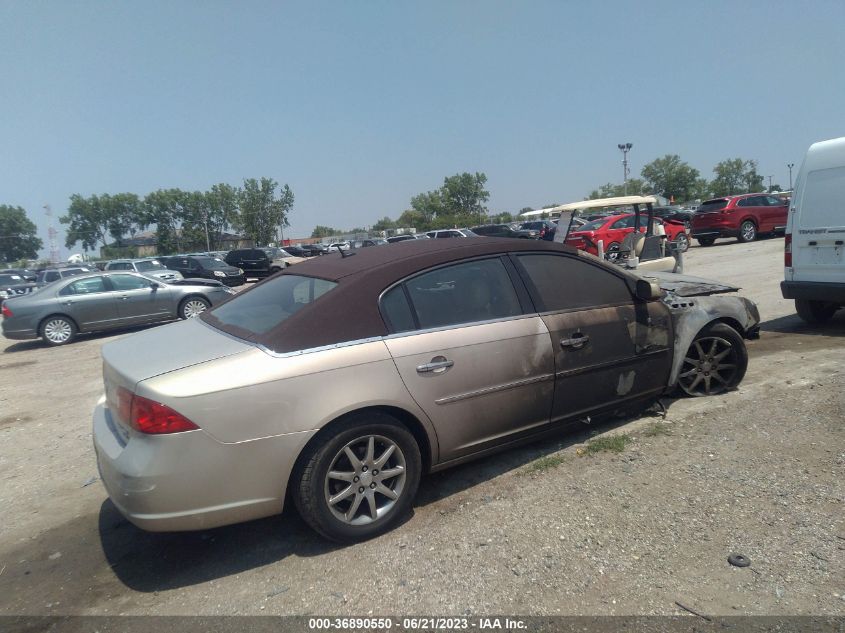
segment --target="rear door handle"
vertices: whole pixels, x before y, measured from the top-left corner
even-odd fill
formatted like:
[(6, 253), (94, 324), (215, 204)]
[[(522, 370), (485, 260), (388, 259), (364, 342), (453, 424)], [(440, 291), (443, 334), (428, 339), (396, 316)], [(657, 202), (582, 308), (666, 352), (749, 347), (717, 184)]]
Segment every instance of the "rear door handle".
[(573, 349), (580, 349), (590, 341), (590, 336), (576, 331), (569, 339), (560, 339), (560, 347), (569, 347)]
[(419, 373), (427, 373), (432, 372), (437, 373), (441, 373), (454, 365), (454, 361), (448, 360), (443, 357), (433, 358), (431, 362), (417, 366), (415, 370)]

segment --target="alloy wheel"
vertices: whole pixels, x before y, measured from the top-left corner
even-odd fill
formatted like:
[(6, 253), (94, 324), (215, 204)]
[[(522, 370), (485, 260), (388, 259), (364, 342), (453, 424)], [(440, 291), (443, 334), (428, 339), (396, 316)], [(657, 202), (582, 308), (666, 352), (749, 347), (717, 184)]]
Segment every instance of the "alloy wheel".
[(192, 318), (197, 316), (207, 309), (207, 304), (203, 301), (199, 299), (193, 299), (185, 302), (183, 309), (183, 316), (186, 318)]
[(753, 241), (756, 236), (756, 228), (753, 222), (747, 221), (742, 224), (740, 228), (742, 241), (747, 242)]
[(679, 385), (688, 395), (715, 395), (726, 391), (734, 382), (735, 377), (738, 371), (739, 359), (737, 351), (729, 340), (720, 336), (707, 336), (695, 340), (688, 351), (684, 359), (679, 377)]
[(62, 344), (67, 342), (72, 337), (72, 326), (66, 319), (52, 319), (44, 325), (44, 336), (51, 344)]
[(406, 480), (406, 466), (405, 457), (397, 443), (382, 435), (368, 435), (354, 439), (341, 448), (332, 460), (325, 478), (324, 491), (326, 504), (335, 518), (348, 525), (367, 525), (389, 514), (402, 495)]

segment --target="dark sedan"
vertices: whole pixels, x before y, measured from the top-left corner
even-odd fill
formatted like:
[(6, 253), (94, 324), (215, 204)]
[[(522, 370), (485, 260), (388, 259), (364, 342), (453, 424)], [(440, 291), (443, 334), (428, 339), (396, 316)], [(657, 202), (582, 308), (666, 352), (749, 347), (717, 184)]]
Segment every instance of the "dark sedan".
[(104, 330), (195, 316), (233, 295), (234, 291), (215, 281), (186, 280), (167, 283), (133, 272), (115, 272), (80, 275), (55, 282), (33, 293), (4, 300), (2, 310), (2, 331), (5, 338), (21, 340), (41, 337), (48, 345), (55, 346), (71, 342), (78, 333)]
[(168, 269), (180, 272), (185, 279), (209, 279), (216, 280), (230, 287), (242, 285), (246, 280), (243, 270), (230, 265), (217, 257), (198, 255), (200, 256), (177, 256), (158, 258)]
[(490, 224), (472, 227), (471, 231), (479, 236), (492, 237), (520, 238), (525, 239), (537, 239), (540, 231), (528, 229), (530, 230), (515, 229), (507, 224)]

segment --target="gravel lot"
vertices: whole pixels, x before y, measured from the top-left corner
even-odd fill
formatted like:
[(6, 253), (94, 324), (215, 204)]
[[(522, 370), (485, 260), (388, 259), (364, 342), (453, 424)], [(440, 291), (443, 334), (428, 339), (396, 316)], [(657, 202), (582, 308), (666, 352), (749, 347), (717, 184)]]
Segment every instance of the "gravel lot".
[[(845, 313), (840, 312), (830, 326), (815, 330), (801, 325), (790, 302), (780, 299), (783, 239), (770, 239), (747, 245), (725, 240), (710, 248), (693, 247), (686, 256), (687, 273), (741, 284), (744, 294), (757, 301), (764, 321), (761, 339), (749, 343), (751, 361), (747, 377), (738, 391), (716, 398), (667, 400), (668, 417), (647, 416), (556, 438), (424, 478), (413, 517), (395, 531), (367, 543), (342, 548), (328, 544), (309, 531), (290, 508), (283, 516), (200, 533), (148, 535), (124, 521), (107, 500), (99, 481), (91, 445), (90, 413), (101, 392), (100, 346), (116, 336), (90, 336), (64, 348), (48, 349), (39, 342), (0, 342), (0, 614), (43, 615), (74, 614), (440, 614), (681, 614), (675, 600), (706, 614), (845, 614), (845, 346)], [(595, 434), (630, 436), (624, 452), (587, 454), (586, 443)], [(742, 553), (753, 561), (750, 568), (731, 567), (726, 560), (730, 553)]]

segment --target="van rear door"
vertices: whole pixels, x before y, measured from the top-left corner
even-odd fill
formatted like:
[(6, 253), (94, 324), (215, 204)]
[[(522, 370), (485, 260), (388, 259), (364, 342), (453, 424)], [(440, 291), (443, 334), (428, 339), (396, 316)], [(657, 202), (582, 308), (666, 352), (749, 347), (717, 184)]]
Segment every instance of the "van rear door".
[(788, 232), (792, 233), (792, 267), (787, 269), (787, 281), (828, 282), (845, 283), (845, 165), (819, 169), (809, 170), (804, 174), (800, 174), (790, 211)]

